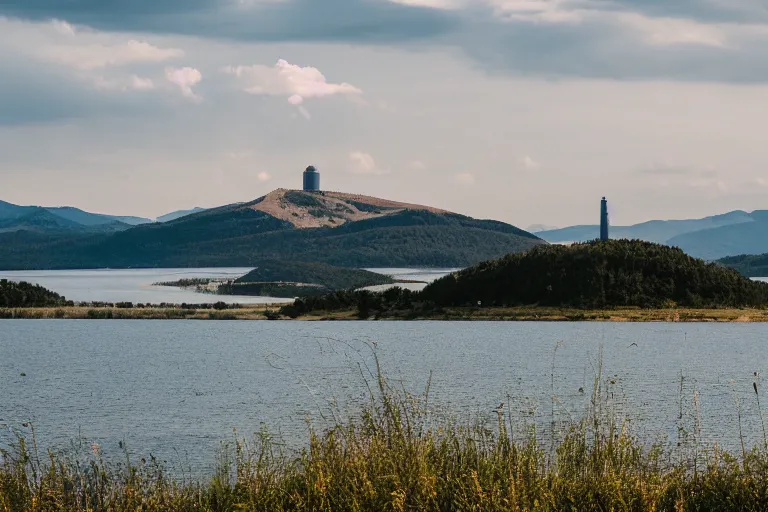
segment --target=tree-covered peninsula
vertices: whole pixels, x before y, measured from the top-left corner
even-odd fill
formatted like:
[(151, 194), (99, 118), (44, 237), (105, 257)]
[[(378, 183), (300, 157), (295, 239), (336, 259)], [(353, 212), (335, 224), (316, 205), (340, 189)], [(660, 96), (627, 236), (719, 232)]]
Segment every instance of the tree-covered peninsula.
[(63, 306), (68, 304), (65, 298), (58, 294), (38, 285), (34, 285), (26, 282), (16, 282), (3, 279), (0, 282), (0, 308), (22, 308)]
[(357, 310), (359, 317), (440, 317), (444, 308), (561, 308), (595, 310), (632, 307), (647, 308), (725, 308), (748, 307), (761, 308), (768, 305), (768, 284), (753, 281), (726, 267), (688, 256), (680, 249), (643, 241), (611, 240), (575, 244), (538, 246), (524, 253), (508, 255), (500, 259), (484, 262), (435, 281), (420, 292), (395, 289), (377, 294), (366, 292), (346, 292), (300, 300), (283, 310), (292, 316), (321, 311)]

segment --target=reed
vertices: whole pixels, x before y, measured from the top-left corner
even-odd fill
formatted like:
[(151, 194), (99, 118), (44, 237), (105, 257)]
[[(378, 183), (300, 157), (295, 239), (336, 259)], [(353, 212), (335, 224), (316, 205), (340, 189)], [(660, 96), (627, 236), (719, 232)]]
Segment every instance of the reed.
[(428, 391), (419, 397), (392, 388), (379, 370), (375, 384), (369, 386), (370, 402), (356, 420), (318, 432), (312, 432), (303, 451), (286, 453), (265, 430), (250, 440), (236, 438), (231, 449), (222, 449), (214, 476), (203, 482), (180, 482), (169, 477), (155, 460), (107, 462), (96, 445), (85, 461), (62, 458), (50, 452), (40, 455), (33, 438), (19, 437), (13, 449), (3, 452), (0, 467), (0, 511), (211, 511), (285, 511), (289, 510), (344, 511), (526, 511), (603, 510), (607, 511), (768, 510), (768, 457), (764, 448), (755, 448), (737, 457), (713, 447), (685, 458), (662, 445), (645, 445), (632, 435), (626, 423), (610, 414), (606, 388), (598, 371), (589, 409), (582, 420), (574, 421), (552, 445), (537, 438), (536, 429), (512, 436), (512, 407), (497, 409), (498, 421), (494, 427), (435, 420), (427, 411)]

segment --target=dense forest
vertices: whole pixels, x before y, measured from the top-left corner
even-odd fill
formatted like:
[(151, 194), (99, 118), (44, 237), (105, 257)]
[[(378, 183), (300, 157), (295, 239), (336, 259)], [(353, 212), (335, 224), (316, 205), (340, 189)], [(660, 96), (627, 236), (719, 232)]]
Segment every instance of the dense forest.
[(568, 246), (540, 246), (521, 254), (511, 254), (499, 260), (485, 262), (445, 277), (429, 285), (422, 293), (422, 299), (443, 306), (475, 305), (479, 302), (484, 306), (507, 306), (532, 305), (595, 308), (623, 306), (655, 307), (680, 306), (688, 307), (745, 306), (763, 306), (768, 304), (768, 284), (751, 281), (732, 269), (690, 257), (680, 249), (642, 241), (613, 240), (606, 242), (581, 243)]
[(432, 313), (437, 309), (432, 302), (424, 301), (419, 292), (409, 290), (398, 287), (392, 287), (380, 293), (375, 293), (365, 290), (344, 290), (318, 296), (309, 296), (297, 299), (294, 303), (281, 308), (281, 314), (293, 318), (315, 312), (329, 312), (354, 310), (359, 318), (364, 319), (383, 316), (388, 317), (412, 318), (422, 314)]
[(735, 270), (747, 277), (768, 277), (768, 254), (760, 254), (758, 255), (743, 255), (723, 258), (717, 262)]
[(501, 259), (484, 262), (440, 279), (427, 286), (421, 293), (394, 288), (381, 293), (347, 291), (299, 300), (282, 310), (284, 315), (293, 317), (312, 313), (355, 310), (360, 318), (379, 317), (416, 317), (436, 314), (446, 307), (537, 306), (583, 308), (639, 307), (644, 308), (689, 307), (768, 307), (768, 284), (753, 281), (722, 265), (692, 258), (679, 249), (642, 241), (613, 240), (606, 242), (581, 243), (568, 246), (558, 245), (538, 246), (522, 254), (511, 254)]
[(0, 282), (0, 307), (7, 308), (34, 307), (53, 307), (58, 306), (71, 305), (65, 298), (41, 286), (32, 284), (25, 282), (14, 282), (3, 279)]
[(453, 214), (438, 214), (416, 210), (407, 210), (389, 216), (349, 223), (333, 228), (296, 229), (289, 223), (241, 205), (205, 211), (163, 224), (142, 225), (120, 233), (83, 236), (51, 237), (19, 231), (14, 233), (0, 233), (0, 269), (128, 268), (253, 266), (254, 262), (270, 259), (319, 262), (337, 266), (362, 268), (403, 266), (424, 267), (462, 267), (512, 252), (524, 251), (544, 241), (513, 226), (499, 222), (480, 220)]

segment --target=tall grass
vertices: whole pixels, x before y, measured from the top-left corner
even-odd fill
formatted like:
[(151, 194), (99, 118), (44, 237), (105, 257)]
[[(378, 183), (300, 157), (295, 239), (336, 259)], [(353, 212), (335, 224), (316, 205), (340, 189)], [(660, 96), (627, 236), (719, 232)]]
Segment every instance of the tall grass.
[(514, 435), (511, 407), (497, 409), (497, 423), (490, 428), (477, 424), (437, 423), (427, 412), (428, 391), (418, 398), (391, 387), (379, 370), (375, 385), (370, 386), (370, 402), (356, 420), (311, 434), (304, 450), (287, 454), (265, 431), (250, 440), (239, 438), (218, 456), (216, 474), (206, 482), (180, 482), (168, 477), (154, 460), (107, 462), (96, 445), (86, 461), (62, 458), (50, 453), (40, 454), (33, 440), (19, 437), (13, 449), (3, 452), (0, 467), (0, 511), (282, 511), (291, 510), (344, 511), (545, 511), (768, 510), (768, 456), (762, 447), (735, 457), (713, 446), (706, 451), (695, 442), (693, 455), (683, 457), (673, 448), (639, 443), (625, 424), (611, 415), (598, 369), (589, 410), (554, 441), (538, 439), (535, 427)]

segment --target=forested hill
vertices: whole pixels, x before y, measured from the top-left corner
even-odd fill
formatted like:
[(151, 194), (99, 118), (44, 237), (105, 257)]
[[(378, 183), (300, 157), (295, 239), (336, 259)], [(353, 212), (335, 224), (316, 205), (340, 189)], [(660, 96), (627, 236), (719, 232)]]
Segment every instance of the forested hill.
[(768, 253), (764, 254), (733, 256), (720, 259), (718, 262), (723, 265), (736, 270), (746, 277), (768, 277)]
[(264, 260), (258, 262), (255, 269), (235, 281), (236, 284), (286, 282), (289, 283), (299, 283), (319, 286), (330, 291), (360, 288), (369, 286), (391, 284), (396, 281), (389, 276), (361, 269), (337, 267), (320, 263), (298, 262), (279, 260)]
[(422, 298), (443, 306), (475, 305), (479, 300), (484, 305), (512, 306), (523, 305), (561, 306), (597, 308), (622, 306), (663, 307), (676, 305), (685, 307), (744, 306), (762, 306), (768, 304), (768, 284), (751, 281), (734, 270), (688, 256), (682, 250), (643, 241), (613, 240), (606, 242), (593, 242), (562, 246), (539, 246), (523, 254), (511, 254), (501, 259), (482, 263), (434, 282), (423, 291)]
[(34, 285), (26, 282), (13, 282), (4, 279), (0, 281), (0, 308), (41, 307), (50, 307), (68, 305), (66, 299), (58, 294), (38, 285)]
[(514, 226), (500, 222), (476, 219), (431, 208), (345, 194), (325, 193), (309, 194), (297, 191), (277, 191), (250, 203), (226, 206), (183, 217), (167, 223), (147, 224), (114, 234), (48, 237), (22, 232), (0, 233), (0, 269), (28, 269), (252, 266), (256, 262), (267, 259), (317, 262), (346, 267), (393, 267), (397, 266), (462, 267), (509, 253), (524, 251), (546, 242)]

